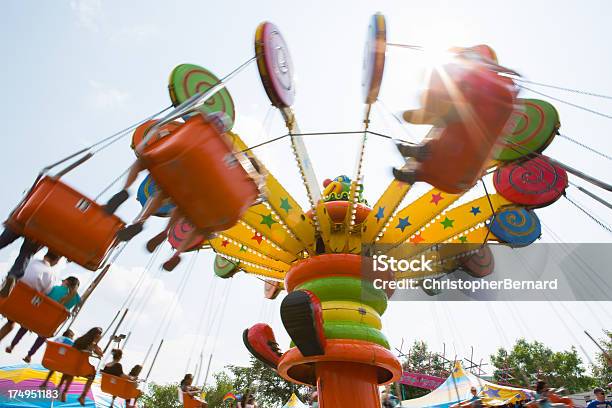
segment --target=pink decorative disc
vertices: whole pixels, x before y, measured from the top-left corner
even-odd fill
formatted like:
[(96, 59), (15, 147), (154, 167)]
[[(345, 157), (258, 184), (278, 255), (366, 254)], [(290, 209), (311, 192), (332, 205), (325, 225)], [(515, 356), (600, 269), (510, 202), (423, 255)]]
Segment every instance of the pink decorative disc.
[(562, 168), (550, 162), (546, 156), (540, 156), (538, 157), (524, 161), (516, 161), (497, 169), (493, 178), (495, 188), (499, 194), (508, 200), (517, 204), (534, 208), (547, 206), (557, 200), (563, 195), (568, 184), (568, 177), (566, 171)]
[(295, 86), (293, 76), (293, 65), (286, 42), (277, 27), (273, 23), (265, 22), (259, 25), (256, 32), (255, 41), (255, 50), (257, 58), (257, 63), (261, 79), (265, 90), (273, 105), (279, 108), (284, 108), (289, 107), (293, 104), (295, 96)]
[(463, 260), (462, 266), (466, 273), (477, 278), (481, 278), (491, 274), (494, 269), (494, 259), (492, 251), (488, 246), (484, 246), (464, 261)]
[[(174, 249), (178, 249), (179, 247), (187, 237), (195, 228), (191, 223), (184, 221), (177, 223), (169, 232), (168, 240), (171, 245)], [(191, 251), (199, 248), (205, 240), (203, 236), (197, 235), (187, 247), (186, 251)]]

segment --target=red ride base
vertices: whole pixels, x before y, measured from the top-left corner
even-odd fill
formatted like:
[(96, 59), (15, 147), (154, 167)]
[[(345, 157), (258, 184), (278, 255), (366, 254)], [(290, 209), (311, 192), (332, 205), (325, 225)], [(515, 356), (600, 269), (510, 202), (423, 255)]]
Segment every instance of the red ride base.
[(323, 362), (316, 365), (317, 384), (319, 399), (319, 406), (322, 408), (339, 408), (343, 407), (352, 408), (369, 408), (381, 406), (378, 387), (377, 371), (376, 367), (356, 363), (340, 362)]

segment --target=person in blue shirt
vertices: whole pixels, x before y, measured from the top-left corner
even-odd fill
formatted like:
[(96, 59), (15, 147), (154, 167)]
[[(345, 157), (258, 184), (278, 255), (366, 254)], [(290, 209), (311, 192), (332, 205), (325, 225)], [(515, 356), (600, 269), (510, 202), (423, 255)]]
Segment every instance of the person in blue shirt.
[[(80, 297), (77, 292), (80, 284), (79, 279), (73, 276), (70, 276), (62, 281), (62, 284), (52, 287), (47, 296), (64, 306), (69, 311), (80, 303)], [(45, 342), (45, 338), (39, 335), (23, 360), (25, 363), (30, 363), (32, 357)], [(10, 354), (14, 348), (28, 331), (26, 328), (21, 327), (10, 344), (5, 351)], [(66, 334), (69, 330), (65, 332), (63, 337), (70, 339)], [(65, 339), (63, 343), (69, 344)]]
[(590, 402), (587, 406), (586, 408), (611, 408), (612, 406), (612, 402), (608, 401), (606, 401), (604, 388), (596, 387), (593, 392), (595, 396), (595, 399)]

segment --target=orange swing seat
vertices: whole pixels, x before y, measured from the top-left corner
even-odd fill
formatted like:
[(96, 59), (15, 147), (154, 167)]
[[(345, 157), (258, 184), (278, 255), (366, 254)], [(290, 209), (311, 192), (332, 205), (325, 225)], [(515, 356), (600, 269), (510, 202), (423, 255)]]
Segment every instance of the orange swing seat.
[(195, 115), (168, 135), (147, 146), (140, 157), (142, 164), (146, 167), (157, 184), (172, 200), (187, 219), (199, 229), (211, 232), (224, 230), (232, 227), (255, 201), (259, 192), (256, 184), (239, 162), (225, 137), (201, 115)]
[(89, 362), (89, 353), (80, 351), (66, 344), (51, 341), (47, 341), (47, 346), (43, 358), (42, 365), (49, 370), (58, 372), (76, 377), (87, 377), (95, 374), (95, 368)]
[(18, 281), (16, 285), (7, 298), (0, 298), (0, 314), (4, 315), (8, 320), (19, 323), (22, 327), (34, 332), (43, 337), (50, 337), (54, 335), (60, 325), (69, 317), (69, 313), (64, 306), (55, 301), (25, 284)]
[(181, 403), (182, 404), (184, 408), (198, 408), (202, 407), (202, 402), (185, 392), (183, 392), (181, 388), (178, 388), (178, 395), (179, 403)]
[(101, 373), (101, 389), (104, 393), (127, 400), (138, 398), (141, 394), (141, 392), (137, 387), (137, 382), (124, 378), (115, 376), (105, 373)]
[(124, 223), (116, 216), (107, 214), (101, 206), (54, 177), (46, 176), (39, 181), (32, 189), (27, 196), (13, 212), (7, 221), (7, 226), (17, 233), (37, 242), (47, 247), (52, 251), (92, 271), (98, 270), (105, 260), (110, 250), (115, 245), (117, 232), (124, 227)]

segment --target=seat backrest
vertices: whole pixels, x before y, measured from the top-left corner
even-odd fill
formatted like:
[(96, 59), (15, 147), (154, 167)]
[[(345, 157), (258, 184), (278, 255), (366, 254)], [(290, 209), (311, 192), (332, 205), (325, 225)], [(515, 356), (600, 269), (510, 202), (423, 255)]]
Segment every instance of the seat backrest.
[(53, 336), (59, 326), (69, 317), (69, 313), (64, 306), (46, 296), (23, 283), (18, 281), (11, 293), (7, 298), (0, 299), (0, 313), (9, 320), (17, 322), (23, 327), (36, 333), (43, 337), (49, 337)]
[(179, 386), (177, 389), (178, 395), (178, 399), (181, 404), (183, 404), (183, 392), (181, 388)]
[(42, 364), (47, 369), (74, 376), (86, 376), (94, 373), (95, 371), (89, 363), (89, 354), (78, 350), (66, 344), (51, 341), (47, 341), (47, 347), (44, 354)]
[(32, 190), (25, 201), (12, 213), (7, 223), (10, 228), (84, 267), (91, 270), (97, 270), (106, 258), (110, 250), (116, 242), (116, 233), (125, 225), (117, 216), (107, 214), (101, 206), (56, 178), (50, 177), (43, 177)]
[(115, 376), (102, 372), (101, 375), (101, 390), (108, 394), (125, 399), (129, 399), (136, 398), (140, 393), (137, 387), (137, 382), (129, 379)]

